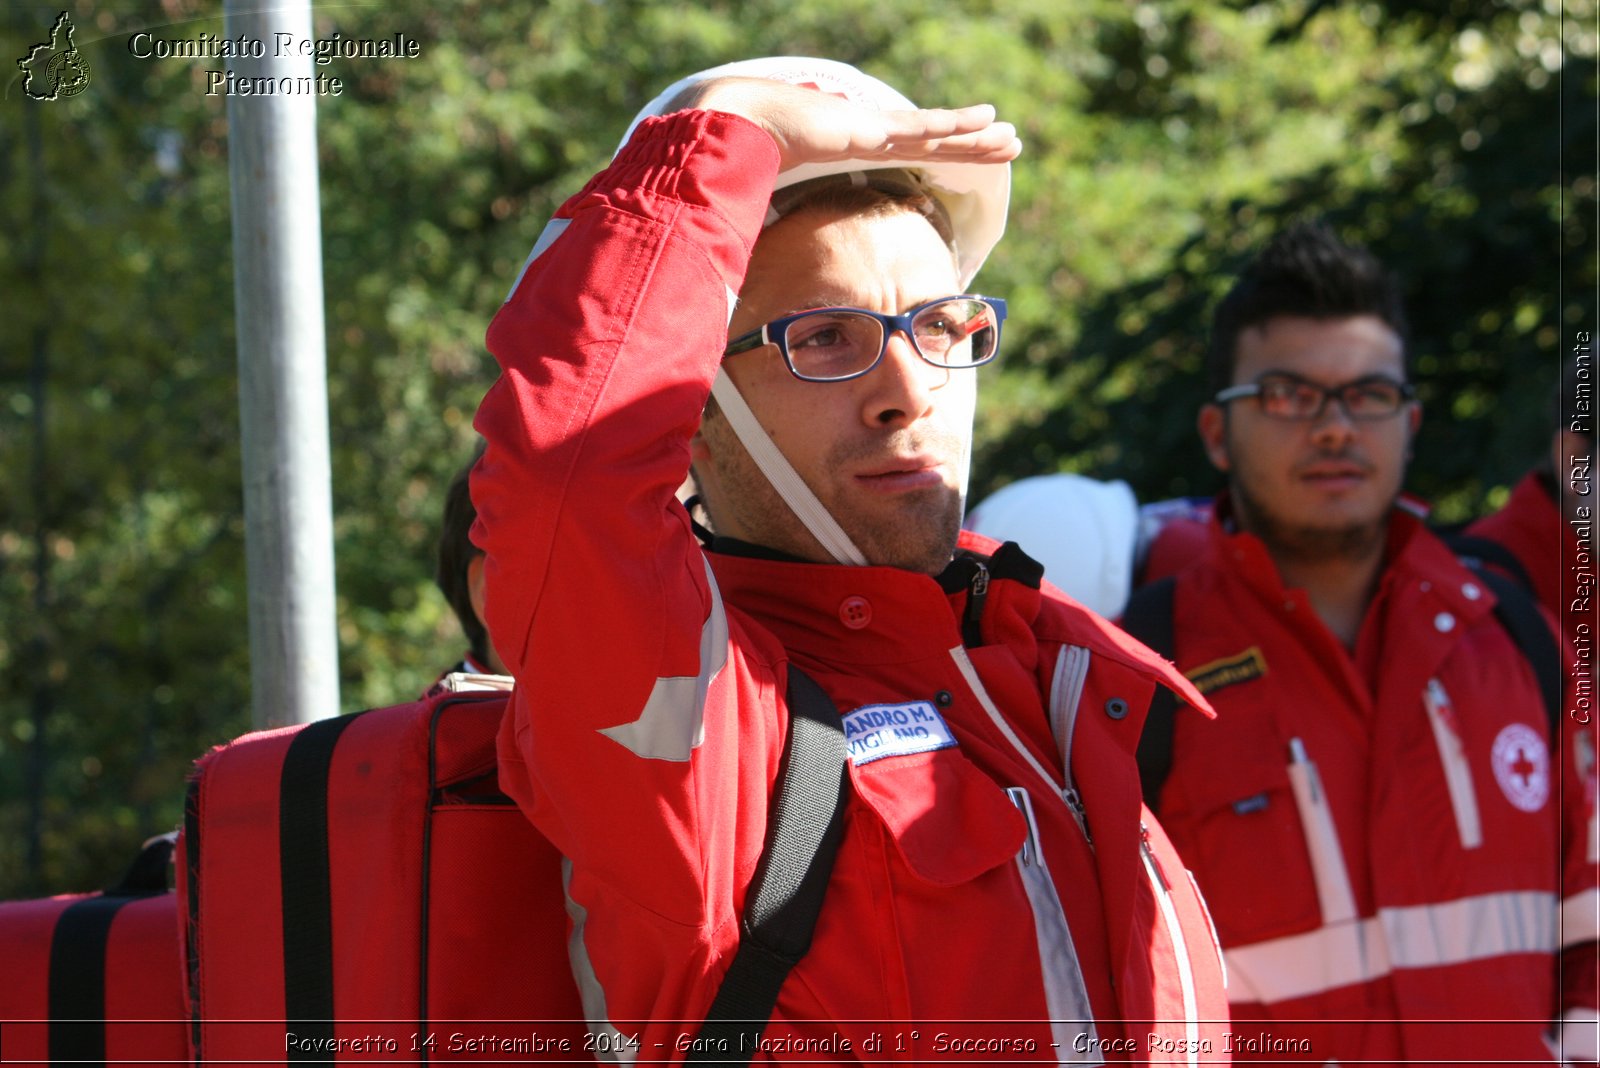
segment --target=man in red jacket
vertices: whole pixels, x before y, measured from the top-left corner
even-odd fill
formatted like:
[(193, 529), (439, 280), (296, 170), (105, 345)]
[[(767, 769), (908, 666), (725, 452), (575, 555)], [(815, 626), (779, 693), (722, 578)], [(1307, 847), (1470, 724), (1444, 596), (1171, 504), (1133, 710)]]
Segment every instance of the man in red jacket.
[[(570, 861), (571, 952), (597, 1051), (622, 1058), (726, 1057), (1100, 1062), (1109, 1058), (1188, 1063), (1225, 1058), (1220, 967), (1198, 897), (1160, 830), (1142, 809), (1132, 752), (1144, 711), (1158, 683), (1204, 701), (1159, 659), (1089, 613), (1039, 591), (1039, 567), (1014, 548), (959, 534), (978, 366), (997, 355), (1004, 302), (971, 294), (970, 281), (1002, 230), (1015, 133), (986, 107), (921, 112), (888, 86), (840, 63), (789, 57), (732, 64), (673, 85), (643, 112), (611, 165), (556, 213), (488, 334), (504, 372), (477, 415), (489, 449), (473, 475), (477, 541), (488, 553), (488, 627), (518, 682), (501, 737), (502, 785)], [(787, 975), (758, 1048), (696, 1049), (697, 1031), (741, 941), (741, 915), (763, 845), (791, 712), (785, 694), (791, 664), (817, 680), (843, 715), (848, 751), (844, 829), (809, 951)], [(702, 540), (674, 493), (692, 462), (717, 533)]]
[(1510, 553), (1542, 603), (1562, 624), (1563, 643), (1572, 655), (1593, 665), (1596, 617), (1596, 525), (1593, 344), (1584, 335), (1584, 350), (1568, 361), (1562, 376), (1558, 425), (1551, 436), (1549, 457), (1518, 481), (1504, 507), (1468, 526), (1467, 535), (1496, 543)]
[(1591, 729), (1567, 717), (1553, 757), (1547, 709), (1528, 662), (1493, 614), (1494, 595), (1397, 501), (1421, 414), (1409, 379), (1405, 325), (1397, 290), (1375, 258), (1315, 226), (1299, 225), (1278, 236), (1249, 267), (1216, 310), (1210, 351), (1212, 397), (1197, 420), (1205, 450), (1227, 481), (1195, 559), (1177, 573), (1172, 615), (1177, 665), (1212, 702), (1217, 718), (1179, 717), (1157, 810), (1209, 901), (1227, 961), (1237, 1056), (1322, 1062), (1479, 1061), (1546, 1063), (1556, 1047), (1571, 1061), (1592, 1060), (1595, 981), (1595, 858), (1591, 846), (1593, 788), (1570, 770), (1592, 744)]

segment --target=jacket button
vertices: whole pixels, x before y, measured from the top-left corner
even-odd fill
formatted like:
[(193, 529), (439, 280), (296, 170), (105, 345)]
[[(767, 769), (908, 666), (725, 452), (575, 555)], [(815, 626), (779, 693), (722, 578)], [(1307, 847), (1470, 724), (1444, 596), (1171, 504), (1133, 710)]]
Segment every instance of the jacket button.
[(1437, 630), (1442, 633), (1447, 633), (1453, 629), (1456, 621), (1454, 616), (1448, 612), (1441, 612), (1435, 617), (1434, 624)]
[(934, 699), (936, 704), (941, 708), (950, 706), (953, 702), (953, 696), (948, 690), (939, 690), (936, 694)]
[(870, 624), (872, 616), (872, 610), (869, 600), (859, 596), (849, 596), (839, 604), (838, 614), (841, 621), (848, 629), (862, 629)]
[(1469, 600), (1478, 600), (1481, 596), (1481, 590), (1479, 586), (1472, 582), (1465, 582), (1461, 589), (1462, 594)]
[(1114, 697), (1105, 702), (1104, 711), (1109, 717), (1115, 720), (1121, 720), (1126, 716), (1129, 710), (1128, 703), (1123, 699)]

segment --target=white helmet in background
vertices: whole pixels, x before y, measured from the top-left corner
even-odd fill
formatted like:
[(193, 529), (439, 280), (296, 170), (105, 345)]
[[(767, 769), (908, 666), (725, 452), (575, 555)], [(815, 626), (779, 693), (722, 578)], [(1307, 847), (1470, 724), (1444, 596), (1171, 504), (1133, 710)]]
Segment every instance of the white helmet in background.
[[(952, 225), (960, 285), (966, 290), (1003, 232), (1009, 197), (1010, 165), (944, 162), (910, 164), (892, 160), (842, 160), (798, 166), (777, 176), (774, 193), (800, 183), (836, 175), (847, 175), (865, 184), (871, 182), (870, 171), (892, 171), (911, 176), (944, 207)], [(728, 77), (763, 78), (812, 88), (881, 110), (914, 109), (915, 105), (895, 89), (849, 65), (836, 61), (803, 57), (770, 57), (730, 63), (693, 74), (672, 84), (641, 110), (622, 139), (624, 145), (642, 120), (661, 114), (687, 88), (710, 79)], [(725, 371), (719, 371), (712, 393), (728, 422), (759, 468), (804, 525), (838, 563), (864, 565), (868, 562), (769, 438)], [(971, 425), (977, 390), (967, 389), (968, 408), (964, 421), (966, 441), (958, 475), (963, 502), (966, 494), (971, 454)], [(776, 210), (768, 210), (767, 226), (781, 216)]]

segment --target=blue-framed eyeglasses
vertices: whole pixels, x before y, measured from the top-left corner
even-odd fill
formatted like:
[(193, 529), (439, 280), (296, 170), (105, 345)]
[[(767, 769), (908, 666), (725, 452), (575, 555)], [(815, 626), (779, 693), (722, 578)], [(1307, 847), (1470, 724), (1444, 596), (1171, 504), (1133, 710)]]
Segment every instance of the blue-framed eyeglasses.
[(1264, 375), (1255, 382), (1228, 387), (1215, 394), (1213, 401), (1218, 404), (1251, 397), (1256, 399), (1262, 413), (1271, 418), (1293, 421), (1313, 421), (1321, 418), (1330, 399), (1336, 399), (1352, 422), (1376, 421), (1395, 415), (1415, 394), (1414, 386), (1382, 376), (1372, 376), (1336, 386), (1326, 387), (1294, 375), (1280, 372)]
[(890, 335), (897, 332), (909, 338), (913, 348), (925, 362), (944, 368), (970, 368), (989, 362), (997, 355), (1006, 306), (1003, 299), (971, 295), (947, 297), (921, 304), (899, 315), (886, 315), (860, 308), (834, 307), (815, 309), (779, 318), (730, 341), (724, 352), (725, 358), (769, 344), (776, 345), (793, 375), (805, 381), (837, 383), (869, 373), (883, 357)]

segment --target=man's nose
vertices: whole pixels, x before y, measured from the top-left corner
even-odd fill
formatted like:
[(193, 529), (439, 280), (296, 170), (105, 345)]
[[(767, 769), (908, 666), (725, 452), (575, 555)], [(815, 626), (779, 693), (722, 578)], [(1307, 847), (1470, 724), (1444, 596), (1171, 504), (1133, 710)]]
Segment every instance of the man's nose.
[(1356, 423), (1345, 406), (1342, 397), (1337, 394), (1326, 394), (1321, 412), (1312, 421), (1313, 436), (1338, 438), (1352, 435), (1356, 428)]
[(899, 330), (890, 334), (882, 362), (866, 377), (871, 383), (863, 416), (871, 425), (908, 424), (922, 417), (933, 405), (935, 391), (948, 383), (951, 370), (935, 365), (922, 358), (907, 335)]

